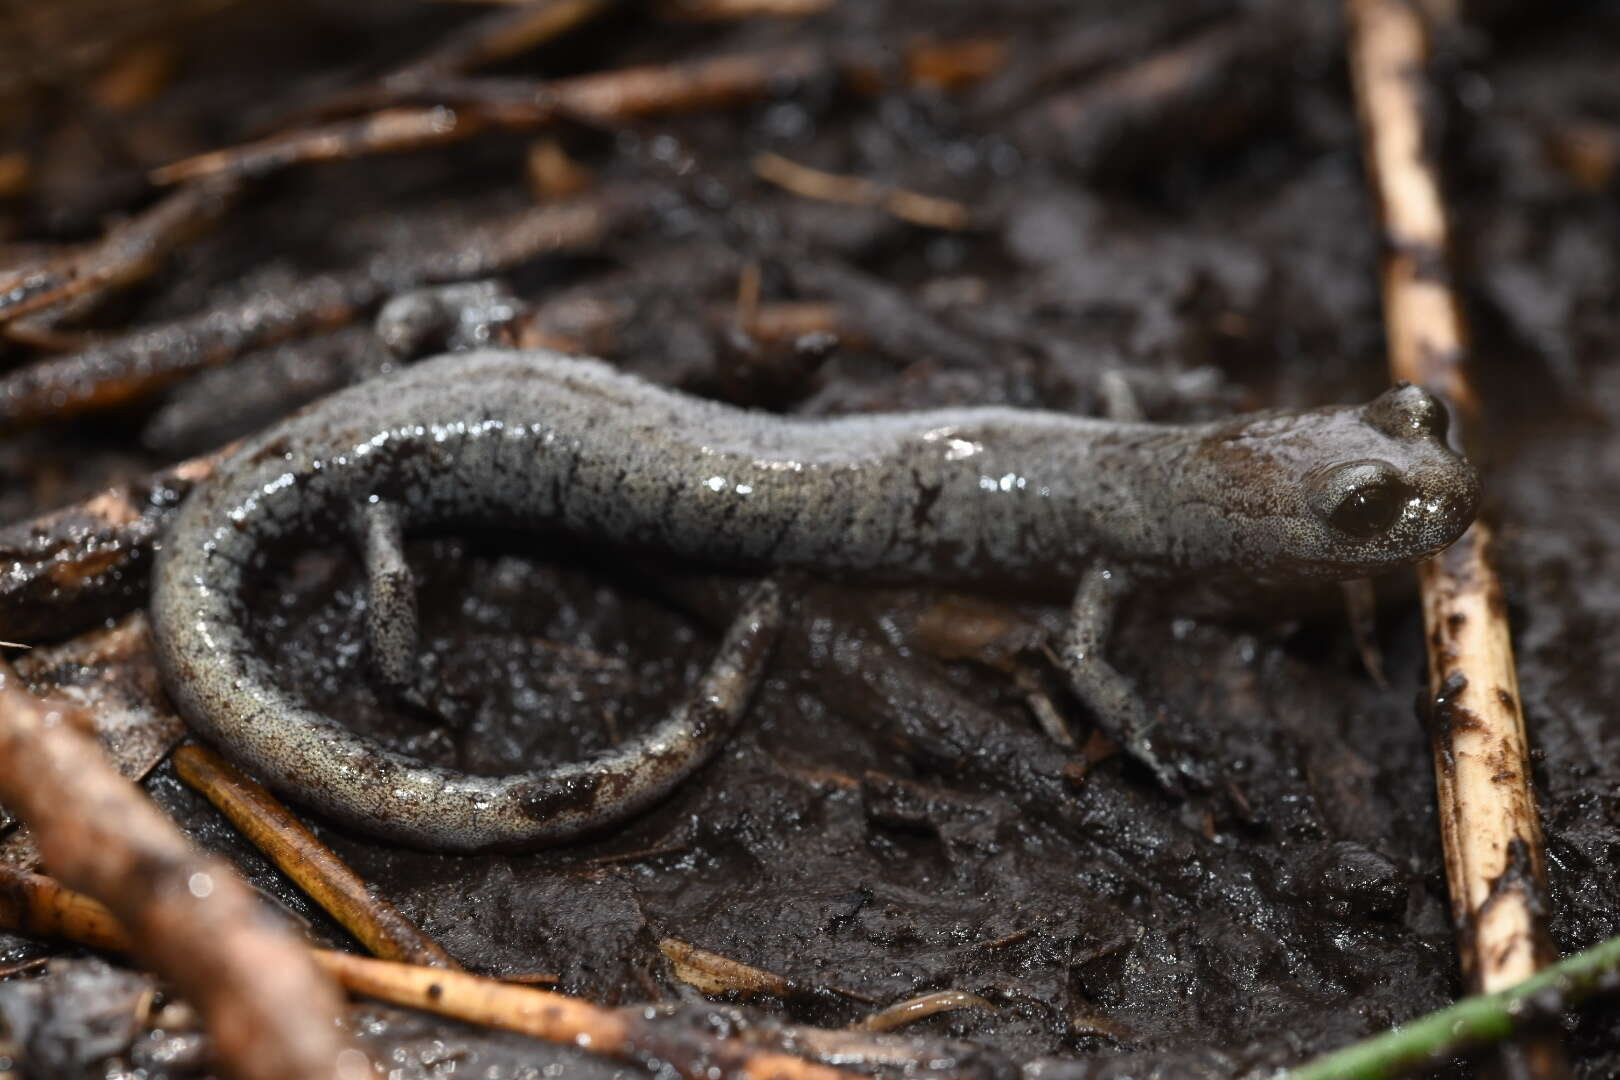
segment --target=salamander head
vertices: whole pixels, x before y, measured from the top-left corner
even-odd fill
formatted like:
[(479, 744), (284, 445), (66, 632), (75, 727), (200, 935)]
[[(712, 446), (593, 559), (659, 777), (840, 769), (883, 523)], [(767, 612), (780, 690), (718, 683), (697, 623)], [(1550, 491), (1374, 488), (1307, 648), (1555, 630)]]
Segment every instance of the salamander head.
[(1446, 443), (1448, 418), (1444, 404), (1422, 388), (1401, 383), (1364, 406), (1331, 408), (1258, 419), (1226, 429), (1213, 456), (1229, 468), (1241, 461), (1250, 481), (1227, 488), (1235, 497), (1229, 537), (1237, 561), (1259, 576), (1274, 579), (1351, 579), (1371, 576), (1431, 556), (1455, 541), (1473, 520), (1481, 497), (1475, 469)]

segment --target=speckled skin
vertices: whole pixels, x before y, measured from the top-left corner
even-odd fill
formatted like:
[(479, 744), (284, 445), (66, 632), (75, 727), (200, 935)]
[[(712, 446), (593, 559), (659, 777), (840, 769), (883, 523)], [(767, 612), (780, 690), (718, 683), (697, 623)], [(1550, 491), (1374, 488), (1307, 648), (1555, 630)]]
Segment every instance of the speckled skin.
[[(601, 757), (540, 773), (491, 778), (449, 773), (389, 752), (305, 707), (248, 646), (243, 573), (299, 539), (362, 535), (375, 591), (402, 601), (396, 537), (432, 525), (557, 527), (590, 537), (731, 566), (796, 567), (842, 575), (1079, 589), (1066, 662), (1078, 693), (1151, 761), (1136, 696), (1100, 656), (1115, 598), (1134, 581), (1229, 579), (1273, 585), (1364, 577), (1438, 552), (1468, 526), (1479, 499), (1474, 471), (1446, 445), (1444, 408), (1420, 389), (1397, 387), (1365, 406), (1250, 416), (1191, 426), (1120, 423), (1038, 411), (980, 408), (825, 419), (788, 418), (699, 401), (626, 376), (599, 362), (544, 352), (483, 352), (442, 356), (330, 397), (254, 440), (188, 499), (160, 549), (152, 603), (164, 677), (181, 710), (202, 733), (280, 790), (358, 827), (419, 846), (456, 850), (550, 844), (623, 817), (657, 799), (706, 759), (747, 704), (780, 613), (776, 588), (763, 587), (733, 628), (692, 703), (639, 740)], [(1369, 535), (1349, 536), (1333, 516), (1371, 475), (1392, 521)]]

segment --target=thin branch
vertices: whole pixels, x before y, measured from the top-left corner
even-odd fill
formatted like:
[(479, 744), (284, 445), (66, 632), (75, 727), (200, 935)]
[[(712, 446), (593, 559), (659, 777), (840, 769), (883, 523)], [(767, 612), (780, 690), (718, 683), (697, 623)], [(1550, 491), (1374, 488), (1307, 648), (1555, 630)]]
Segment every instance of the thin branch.
[(996, 1007), (983, 997), (962, 990), (943, 990), (915, 996), (896, 1003), (869, 1016), (856, 1026), (861, 1030), (876, 1032), (886, 1032), (942, 1012), (973, 1008), (994, 1011)]
[(141, 280), (156, 270), (166, 255), (215, 225), (234, 206), (240, 187), (232, 180), (213, 180), (183, 186), (110, 231), (102, 241), (55, 260), (0, 275), (0, 325), (68, 300), (87, 298)]
[[(1473, 986), (1489, 991), (1521, 981), (1545, 961), (1545, 932), (1538, 914), (1545, 884), (1541, 838), (1505, 604), (1490, 553), (1491, 528), (1479, 521), (1447, 553), (1420, 566), (1426, 625), (1430, 636), (1430, 682), (1435, 704), (1436, 767), (1453, 910), (1465, 949), (1464, 965)], [(1446, 277), (1448, 227), (1434, 163), (1424, 139), (1421, 73), (1426, 62), (1426, 34), (1416, 9), (1404, 0), (1349, 0), (1353, 29), (1351, 60), (1366, 133), (1369, 168), (1379, 196), (1386, 243), (1384, 291), (1391, 371), (1396, 378), (1428, 386), (1457, 405), (1465, 440), (1477, 434), (1479, 407), (1465, 367), (1466, 335), (1458, 300)]]
[(867, 1004), (875, 1003), (869, 996), (834, 986), (814, 986), (799, 983), (775, 972), (764, 970), (672, 937), (659, 940), (658, 947), (669, 962), (673, 976), (707, 994), (717, 995), (728, 993), (769, 995), (786, 999), (812, 996), (822, 993), (831, 993)]
[(464, 29), (449, 36), (424, 57), (395, 74), (395, 78), (422, 78), (448, 71), (463, 71), (512, 57), (558, 37), (610, 9), (614, 0), (549, 0), (541, 3), (531, 3), (518, 10)]
[(121, 335), (77, 353), (52, 357), (0, 377), (0, 431), (117, 408), (142, 400), (175, 381), (268, 344), (350, 322), (388, 295), (419, 285), (473, 278), (501, 271), (548, 252), (594, 247), (636, 201), (606, 190), (581, 199), (527, 210), (473, 227), (446, 245), (377, 257), (361, 269), (307, 280), (272, 298), (257, 296), (241, 303)]
[(107, 489), (84, 501), (0, 529), (0, 635), (19, 641), (62, 638), (86, 629), (99, 620), (125, 613), (146, 600), (146, 580), (153, 540), (194, 484), (208, 477), (233, 450), (235, 445), (180, 463), (140, 481)]
[(75, 705), (93, 714), (94, 732), (109, 762), (125, 777), (138, 783), (145, 779), (186, 736), (186, 724), (173, 710), (160, 686), (150, 628), (144, 612), (135, 612), (110, 625), (100, 626), (67, 641), (36, 648), (15, 659), (16, 671), (43, 696), (72, 694)]
[(0, 798), (31, 827), (45, 863), (70, 886), (104, 902), (117, 922), (127, 928), (135, 951), (170, 981), (205, 1017), (222, 1068), (242, 1080), (275, 1080), (291, 1076), (339, 1079), (366, 1067), (363, 1055), (347, 1046), (335, 1023), (343, 1004), (332, 983), (316, 969), (304, 947), (281, 925), (268, 917), (258, 897), (218, 858), (199, 854), (138, 788), (111, 769), (68, 711), (50, 706), (27, 691), (9, 665), (0, 660)]
[(177, 749), (171, 757), (180, 778), (207, 798), (255, 845), (319, 905), (377, 957), (430, 967), (459, 968), (455, 960), (390, 902), (371, 893), (364, 881), (271, 793), (214, 752), (193, 743)]
[(767, 152), (754, 157), (753, 170), (760, 177), (805, 198), (880, 209), (912, 224), (948, 230), (962, 230), (970, 225), (970, 212), (966, 206), (957, 201), (881, 184), (863, 177), (834, 174), (802, 165), (775, 153)]
[(1040, 97), (1004, 123), (1014, 136), (1039, 146), (1056, 146), (1067, 164), (1085, 174), (1117, 174), (1140, 165), (1236, 142), (1270, 114), (1287, 88), (1281, 74), (1298, 59), (1302, 44), (1294, 20), (1277, 10), (1272, 16), (1226, 19), (1099, 74)]
[[(460, 972), (363, 958), (328, 950), (308, 950), (312, 960), (351, 992), (467, 1021), (650, 1066), (656, 1063), (692, 1080), (711, 1080), (718, 1076), (752, 1080), (855, 1080), (854, 1074), (672, 1022), (661, 1023), (643, 1007), (611, 1009), (565, 995)], [(0, 926), (26, 933), (59, 935), (99, 948), (120, 951), (128, 948), (129, 938), (114, 914), (98, 902), (65, 888), (50, 878), (0, 867)]]
[[(381, 87), (419, 86), (448, 75), (462, 73), (519, 55), (565, 34), (610, 10), (617, 0), (542, 0), (484, 16), (445, 36), (429, 52), (377, 80)], [(350, 107), (351, 95), (341, 94), (335, 108)], [(351, 99), (363, 105), (365, 90), (359, 90)]]
[(658, 947), (670, 964), (674, 977), (708, 994), (738, 993), (745, 994), (760, 994), (784, 998), (796, 996), (801, 991), (786, 977), (698, 947), (679, 939), (668, 937), (659, 940)]
[[(1546, 893), (1544, 854), (1505, 600), (1492, 555), (1492, 528), (1480, 520), (1449, 550), (1418, 567), (1428, 639), (1432, 724), (1442, 840), (1463, 969), (1470, 987), (1487, 993), (1521, 982), (1555, 957), (1545, 923)], [(1463, 444), (1478, 446), (1479, 403), (1466, 369), (1467, 335), (1460, 303), (1447, 277), (1448, 223), (1432, 147), (1425, 139), (1423, 94), (1428, 42), (1419, 9), (1404, 0), (1347, 0), (1351, 25), (1350, 60), (1365, 135), (1367, 164), (1378, 196), (1385, 242), (1383, 288), (1391, 370), (1395, 378), (1425, 385), (1456, 405)], [(1547, 1068), (1555, 1075), (1564, 1071), (1546, 1050)]]
[(701, 22), (720, 22), (762, 17), (801, 18), (821, 13), (831, 8), (836, 0), (663, 0), (656, 9), (658, 15), (666, 19)]
[(596, 1053), (642, 1063), (659, 1062), (683, 1077), (706, 1080), (716, 1075), (765, 1080), (853, 1080), (854, 1074), (733, 1040), (653, 1022), (642, 1008), (612, 1010), (550, 991), (510, 985), (474, 975), (418, 968), (331, 952), (322, 962), (350, 991), (496, 1028), (517, 1032), (550, 1041), (589, 1048)]
[[(149, 277), (168, 254), (218, 223), (235, 206), (242, 186), (229, 178), (188, 183), (113, 230), (100, 242), (57, 260), (0, 275), (0, 326), (34, 312), (74, 299), (89, 298)], [(371, 107), (370, 102), (402, 88), (416, 88), (435, 79), (505, 59), (557, 37), (598, 16), (616, 0), (546, 0), (480, 19), (437, 43), (432, 50), (368, 87), (338, 93), (309, 112), (321, 116)], [(0, 155), (0, 198), (26, 184), (28, 160), (20, 154)]]
[(835, 304), (812, 301), (779, 301), (761, 304), (748, 313), (746, 319), (735, 318), (732, 310), (717, 314), (717, 319), (739, 325), (755, 340), (766, 343), (790, 342), (810, 335), (825, 334), (835, 335), (844, 344), (858, 346), (865, 343), (865, 337), (850, 326), (841, 309)]
[(161, 184), (212, 176), (257, 177), (297, 164), (416, 149), (456, 142), (488, 129), (534, 131), (569, 115), (596, 123), (615, 124), (648, 117), (735, 105), (759, 99), (774, 89), (831, 70), (831, 58), (812, 48), (789, 48), (673, 64), (644, 66), (546, 81), (483, 79), (444, 80), (429, 89), (399, 88), (399, 102), (431, 92), (434, 102), (426, 105), (395, 104), (355, 119), (294, 131), (178, 161), (153, 172), (152, 180)]
[(119, 952), (131, 951), (133, 947), (123, 926), (106, 905), (82, 893), (68, 889), (51, 877), (0, 865), (0, 926), (8, 931), (34, 937), (63, 939), (95, 949)]

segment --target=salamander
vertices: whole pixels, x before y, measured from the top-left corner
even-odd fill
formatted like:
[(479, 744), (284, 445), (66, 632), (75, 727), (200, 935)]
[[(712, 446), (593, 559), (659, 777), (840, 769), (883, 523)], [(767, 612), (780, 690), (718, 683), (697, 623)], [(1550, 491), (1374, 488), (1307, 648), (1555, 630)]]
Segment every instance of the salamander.
[(430, 527), (559, 529), (596, 540), (725, 566), (796, 569), (837, 576), (1060, 590), (1074, 600), (1060, 659), (1076, 695), (1133, 754), (1172, 780), (1154, 733), (1154, 711), (1105, 657), (1106, 636), (1120, 601), (1140, 586), (1227, 581), (1246, 589), (1364, 578), (1435, 554), (1463, 533), (1479, 506), (1476, 471), (1448, 445), (1446, 407), (1422, 388), (1401, 384), (1363, 405), (1261, 413), (1186, 425), (1115, 421), (1000, 406), (809, 419), (745, 410), (663, 389), (593, 360), (544, 351), (482, 351), (440, 356), (334, 394), (251, 440), (190, 495), (162, 541), (155, 565), (152, 610), (163, 678), (178, 707), (200, 733), (281, 792), (358, 829), (420, 847), (461, 851), (556, 844), (628, 817), (663, 796), (713, 754), (743, 713), (782, 619), (781, 587), (768, 578), (745, 604), (691, 698), (641, 736), (586, 760), (498, 778), (455, 773), (394, 753), (308, 707), (249, 643), (246, 581), (295, 544), (352, 540), (368, 572), (367, 649), (381, 682), (407, 691), (416, 677), (416, 604), (402, 538)]

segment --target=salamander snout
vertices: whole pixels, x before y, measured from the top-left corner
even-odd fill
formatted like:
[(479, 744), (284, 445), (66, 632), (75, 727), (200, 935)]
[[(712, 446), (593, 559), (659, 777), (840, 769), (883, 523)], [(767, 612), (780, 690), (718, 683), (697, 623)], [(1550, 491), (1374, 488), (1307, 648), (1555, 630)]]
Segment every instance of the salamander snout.
[(1367, 436), (1354, 440), (1365, 455), (1335, 462), (1314, 470), (1306, 482), (1306, 502), (1322, 528), (1337, 539), (1337, 552), (1345, 562), (1372, 568), (1420, 559), (1447, 547), (1468, 527), (1477, 512), (1480, 496), (1479, 480), (1473, 467), (1447, 444), (1448, 415), (1444, 404), (1426, 389), (1401, 383), (1358, 410)]
[(1307, 498), (1316, 516), (1341, 538), (1346, 549), (1366, 545), (1369, 549), (1401, 550), (1398, 559), (1415, 559), (1439, 550), (1457, 538), (1474, 517), (1479, 501), (1478, 480), (1471, 466), (1454, 454), (1455, 461), (1404, 469), (1384, 460), (1363, 460), (1344, 463), (1311, 478)]

